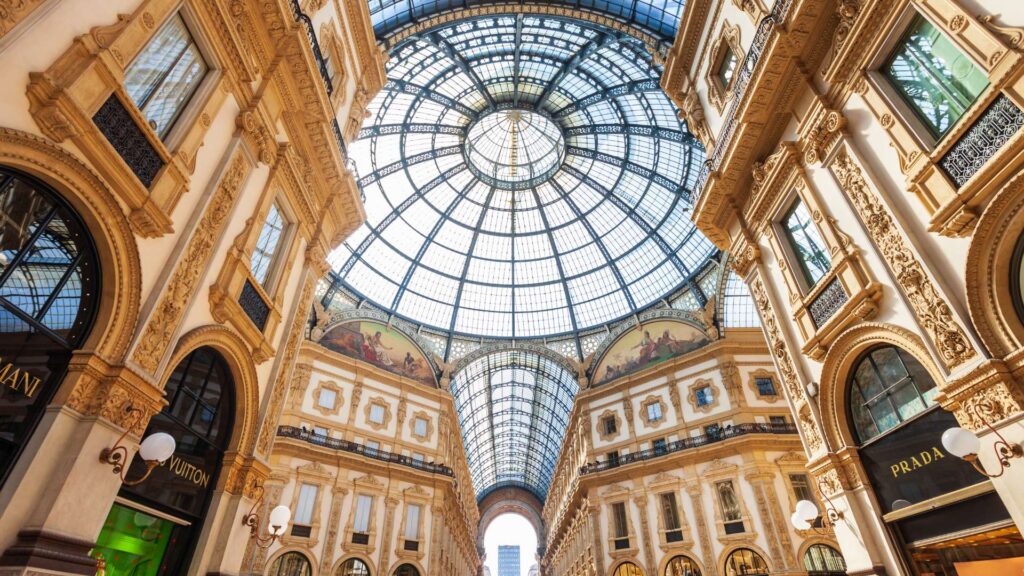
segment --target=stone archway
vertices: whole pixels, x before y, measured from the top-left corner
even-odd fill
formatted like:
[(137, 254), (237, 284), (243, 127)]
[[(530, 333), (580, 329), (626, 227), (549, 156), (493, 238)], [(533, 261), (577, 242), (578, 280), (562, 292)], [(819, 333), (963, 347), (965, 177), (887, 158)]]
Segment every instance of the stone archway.
[(521, 487), (509, 486), (494, 489), (485, 495), (478, 503), (480, 515), (477, 544), (479, 550), (484, 548), (484, 537), (488, 527), (493, 520), (502, 515), (508, 513), (517, 514), (525, 518), (535, 529), (537, 536), (538, 548), (543, 547), (545, 533), (542, 516), (543, 504), (532, 492)]

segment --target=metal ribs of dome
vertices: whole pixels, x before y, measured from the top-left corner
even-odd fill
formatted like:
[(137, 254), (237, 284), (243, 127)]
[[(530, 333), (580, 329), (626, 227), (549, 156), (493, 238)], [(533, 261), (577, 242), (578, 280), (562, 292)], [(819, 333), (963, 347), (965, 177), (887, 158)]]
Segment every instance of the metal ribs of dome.
[[(485, 17), (452, 23), (400, 44), (392, 52), (388, 84), (370, 106), (370, 117), (350, 151), (362, 176), (368, 220), (331, 258), (345, 286), (385, 309), (415, 323), (456, 334), (523, 339), (573, 333), (628, 317), (684, 285), (716, 251), (688, 219), (689, 197), (705, 153), (676, 115), (675, 107), (658, 86), (658, 72), (643, 46), (628, 36), (585, 22), (523, 14)], [(557, 172), (527, 188), (483, 181), (465, 164), (465, 140), (473, 124), (490, 113), (513, 109), (537, 112), (557, 123), (564, 137), (564, 154)]]
[(486, 9), (491, 8), (500, 11), (505, 8), (509, 13), (526, 5), (539, 8), (569, 10), (603, 16), (652, 35), (670, 43), (676, 35), (685, 3), (684, 0), (509, 0), (502, 1), (486, 0), (369, 0), (371, 20), (378, 38), (385, 38), (400, 30), (415, 26), (436, 16), (446, 16), (461, 10)]

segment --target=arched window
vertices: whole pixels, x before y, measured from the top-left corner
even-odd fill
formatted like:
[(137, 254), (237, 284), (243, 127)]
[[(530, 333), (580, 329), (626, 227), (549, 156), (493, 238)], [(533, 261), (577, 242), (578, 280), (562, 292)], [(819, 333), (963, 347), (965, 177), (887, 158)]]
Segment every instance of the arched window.
[(413, 565), (409, 564), (403, 564), (397, 568), (393, 576), (420, 576), (419, 572)]
[(370, 572), (368, 566), (360, 560), (356, 558), (351, 558), (343, 563), (336, 572), (336, 576), (370, 576)]
[(1024, 235), (1021, 235), (1017, 240), (1011, 260), (1011, 270), (1010, 274), (1011, 294), (1014, 308), (1020, 321), (1024, 323)]
[(933, 380), (924, 367), (907, 352), (892, 346), (882, 346), (870, 350), (857, 363), (850, 377), (849, 390), (849, 404), (853, 423), (859, 442), (863, 443), (882, 434), (934, 405), (937, 389)]
[(840, 553), (830, 546), (822, 544), (816, 544), (809, 547), (805, 553), (804, 558), (804, 564), (809, 576), (838, 576), (846, 574), (846, 564), (844, 559)]
[(665, 571), (665, 576), (701, 576), (701, 572), (697, 564), (691, 558), (684, 556), (676, 556), (669, 561)]
[[(207, 346), (193, 351), (176, 366), (164, 388), (169, 404), (152, 418), (143, 436), (158, 432), (170, 434), (176, 440), (176, 449), (165, 465), (156, 467), (146, 481), (136, 486), (123, 486), (96, 542), (94, 556), (102, 555), (107, 561), (107, 571), (112, 574), (131, 573), (135, 566), (152, 566), (155, 574), (182, 574), (186, 572), (214, 490), (226, 449), (229, 445), (234, 415), (234, 382), (227, 363), (217, 351)], [(145, 473), (145, 466), (139, 458), (134, 458), (126, 476), (137, 479)], [(159, 517), (147, 515), (150, 510), (159, 511)], [(308, 571), (279, 573), (308, 575)]]
[(0, 387), (0, 481), (2, 485), (62, 380), (72, 352), (85, 340), (95, 315), (99, 293), (99, 269), (95, 250), (87, 229), (74, 212), (55, 191), (37, 180), (0, 166), (0, 322), (0, 366), (5, 384)]
[(644, 576), (642, 570), (637, 565), (627, 562), (618, 566), (618, 567), (612, 576)]
[(266, 575), (269, 576), (310, 576), (311, 572), (311, 567), (309, 561), (303, 554), (296, 552), (289, 552), (275, 559)]
[(768, 567), (763, 558), (757, 553), (752, 550), (745, 548), (739, 548), (731, 553), (728, 557), (725, 563), (725, 570), (726, 576), (766, 576), (768, 573)]

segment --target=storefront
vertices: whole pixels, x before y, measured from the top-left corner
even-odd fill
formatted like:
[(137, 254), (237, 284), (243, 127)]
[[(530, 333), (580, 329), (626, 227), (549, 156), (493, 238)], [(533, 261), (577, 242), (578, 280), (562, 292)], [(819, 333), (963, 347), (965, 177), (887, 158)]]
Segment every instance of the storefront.
[(977, 574), (1019, 573), (1024, 556), (1024, 541), (990, 482), (967, 462), (948, 453), (940, 440), (944, 431), (958, 425), (955, 417), (934, 403), (935, 387), (924, 368), (905, 352), (892, 347), (874, 349), (859, 363), (850, 386), (851, 419), (861, 444), (859, 455), (892, 538), (902, 548), (904, 557), (914, 574), (921, 576), (967, 576)]
[(95, 313), (99, 291), (99, 273), (96, 255), (89, 233), (77, 215), (56, 192), (38, 180), (0, 166), (0, 320), (0, 487), (5, 482), (63, 379), (73, 351), (78, 348), (88, 335)]
[[(228, 445), (234, 412), (234, 385), (225, 361), (217, 352), (209, 348), (198, 348), (180, 362), (165, 387), (169, 405), (152, 419), (145, 433), (166, 432), (176, 439), (176, 451), (163, 465), (154, 469), (150, 477), (138, 485), (123, 487), (105, 522), (92, 555), (106, 561), (106, 576), (172, 576), (186, 572), (214, 490), (225, 450)], [(128, 481), (143, 476), (145, 467), (136, 457), (127, 474)]]

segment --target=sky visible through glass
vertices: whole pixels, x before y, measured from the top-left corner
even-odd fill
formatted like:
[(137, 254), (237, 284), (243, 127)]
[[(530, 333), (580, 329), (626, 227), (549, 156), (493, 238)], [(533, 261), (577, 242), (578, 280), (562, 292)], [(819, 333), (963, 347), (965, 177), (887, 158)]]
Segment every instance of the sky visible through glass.
[(533, 527), (522, 515), (511, 513), (506, 513), (495, 518), (488, 527), (484, 537), (486, 555), (485, 566), (489, 567), (492, 576), (498, 576), (497, 564), (498, 554), (498, 545), (518, 545), (520, 549), (520, 576), (527, 576), (530, 567), (536, 562), (537, 536)]

